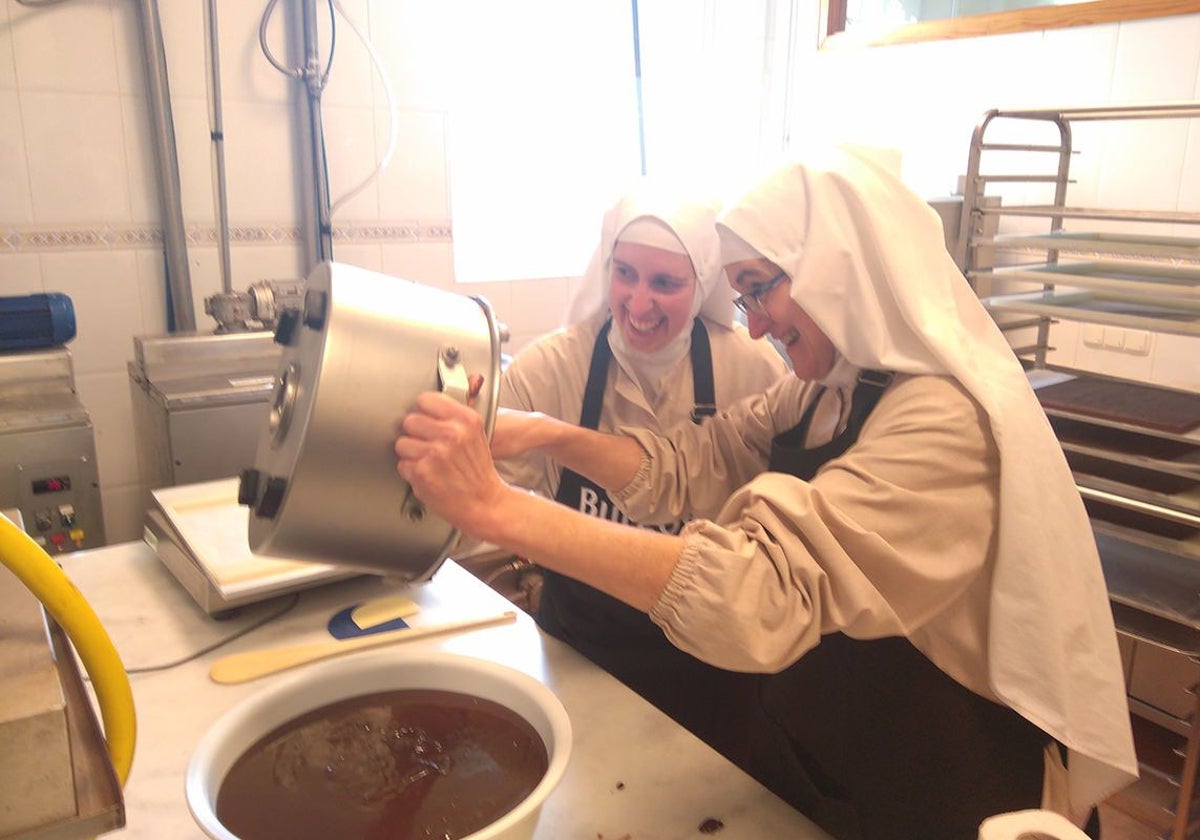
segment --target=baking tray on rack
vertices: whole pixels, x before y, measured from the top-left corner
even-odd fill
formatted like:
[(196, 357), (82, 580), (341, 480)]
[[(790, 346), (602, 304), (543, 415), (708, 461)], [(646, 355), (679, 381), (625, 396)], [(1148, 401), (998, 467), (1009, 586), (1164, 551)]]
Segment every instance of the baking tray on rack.
[(1093, 490), (1080, 484), (1080, 490), (1095, 533), (1109, 535), (1133, 544), (1188, 558), (1193, 562), (1200, 561), (1200, 524), (1188, 524), (1188, 514), (1179, 514), (1179, 520), (1163, 518), (1162, 511), (1152, 513), (1154, 506), (1126, 499), (1114, 499), (1111, 494), (1100, 491), (1097, 495), (1101, 498), (1092, 498)]
[[(1162, 509), (1159, 517), (1171, 523), (1170, 527), (1160, 524), (1149, 529), (1165, 533), (1169, 532), (1178, 537), (1191, 531), (1200, 531), (1200, 479), (1157, 473), (1113, 462), (1104, 462), (1093, 459), (1084, 459), (1070, 452), (1067, 458), (1078, 487), (1093, 490), (1100, 494), (1109, 494), (1149, 506), (1143, 510)], [(1195, 524), (1182, 525), (1178, 523), (1195, 519)]]
[(1108, 534), (1097, 533), (1096, 540), (1111, 600), (1128, 605), (1188, 627), (1200, 629), (1200, 564)]
[(1106, 460), (1159, 473), (1200, 480), (1200, 439), (1190, 441), (1187, 436), (1164, 436), (1142, 433), (1123, 426), (1088, 422), (1066, 414), (1051, 412), (1047, 413), (1052, 427), (1064, 451)]
[(1125, 427), (1132, 427), (1183, 435), (1200, 427), (1200, 394), (1108, 378), (1075, 376), (1035, 386), (1035, 394), (1044, 409), (1068, 412), (1073, 416), (1092, 418), (1118, 423)]
[(1039, 250), (1043, 249), (1085, 254), (1096, 254), (1191, 261), (1200, 264), (1200, 239), (1166, 236), (1113, 233), (1059, 231), (1041, 234), (1008, 234), (977, 240), (979, 245), (989, 245), (1004, 249)]
[(1171, 307), (1162, 305), (1162, 300), (1150, 295), (1142, 296), (1097, 290), (1065, 291), (1060, 290), (1008, 295), (997, 295), (979, 298), (990, 313), (1014, 313), (1043, 316), (1068, 320), (1079, 320), (1127, 328), (1200, 336), (1200, 301), (1196, 301), (1195, 308), (1179, 308), (1176, 300)]
[(1103, 290), (1149, 296), (1161, 301), (1178, 301), (1183, 305), (1200, 301), (1200, 266), (1186, 267), (1143, 262), (1109, 261), (1082, 261), (1004, 267), (968, 273), (971, 278), (985, 277), (998, 280), (1008, 280), (1033, 283), (1066, 285), (1079, 288)]

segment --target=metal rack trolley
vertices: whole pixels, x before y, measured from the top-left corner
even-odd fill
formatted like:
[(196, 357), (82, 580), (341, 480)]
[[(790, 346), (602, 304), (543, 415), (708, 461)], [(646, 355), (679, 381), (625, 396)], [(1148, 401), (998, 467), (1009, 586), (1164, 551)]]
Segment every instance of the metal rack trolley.
[[(1055, 366), (1048, 362), (1052, 327), (1062, 318), (1107, 328), (1200, 337), (1200, 237), (1200, 213), (1079, 206), (1068, 202), (1073, 149), (1072, 124), (1087, 121), (1200, 119), (1200, 101), (1139, 106), (987, 111), (975, 130), (970, 147), (956, 260), (1027, 368), (1059, 437), (1093, 522), (1119, 633), (1127, 653), (1147, 649), (1176, 656), (1192, 678), (1200, 656), (1200, 430), (1185, 415), (1200, 411), (1200, 395)], [(1148, 815), (1173, 840), (1189, 837), (1198, 821), (1194, 799), (1200, 756), (1200, 699), (1179, 697), (1178, 704), (1157, 704), (1139, 698), (1131, 681), (1131, 711), (1184, 737), (1181, 769), (1167, 772), (1143, 762), (1143, 774), (1173, 786), (1162, 804), (1164, 813)], [(1065, 384), (1104, 403), (1103, 394), (1130, 388), (1151, 402), (1125, 406), (1054, 403), (1042, 389)], [(1185, 412), (1171, 423), (1146, 424), (1138, 413), (1150, 413), (1155, 399)], [(1049, 192), (1047, 201), (996, 201), (996, 192)], [(1178, 686), (1195, 696), (1195, 686)]]

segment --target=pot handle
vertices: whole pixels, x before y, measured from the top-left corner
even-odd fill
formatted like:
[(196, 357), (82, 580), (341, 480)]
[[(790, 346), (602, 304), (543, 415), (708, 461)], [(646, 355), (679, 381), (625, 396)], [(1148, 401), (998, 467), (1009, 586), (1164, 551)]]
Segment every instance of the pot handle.
[(468, 404), (470, 393), (470, 386), (465, 367), (461, 362), (461, 354), (456, 347), (451, 346), (440, 349), (438, 360), (438, 378), (439, 390), (461, 403)]

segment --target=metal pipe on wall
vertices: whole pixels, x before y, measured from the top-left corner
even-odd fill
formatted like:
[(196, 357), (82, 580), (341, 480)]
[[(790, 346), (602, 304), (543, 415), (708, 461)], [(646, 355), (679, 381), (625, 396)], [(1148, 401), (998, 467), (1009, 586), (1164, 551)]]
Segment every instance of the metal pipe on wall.
[(299, 0), (286, 6), (292, 13), (287, 16), (292, 43), (301, 60), (302, 75), (295, 95), (299, 191), (302, 219), (302, 231), (306, 239), (306, 275), (319, 263), (332, 260), (332, 228), (329, 190), (321, 113), (322, 72), (319, 53), (316, 0)]
[(210, 134), (212, 141), (212, 154), (218, 251), (220, 262), (223, 293), (232, 293), (232, 280), (225, 163), (223, 142), (224, 138), (220, 68), (219, 29), (217, 19), (216, 0), (206, 0), (206, 30), (207, 34), (210, 106)]
[(139, 0), (137, 7), (143, 45), (152, 142), (155, 154), (167, 280), (171, 306), (169, 315), (171, 331), (195, 331), (196, 322), (192, 296), (182, 207), (179, 169), (160, 17), (156, 0)]

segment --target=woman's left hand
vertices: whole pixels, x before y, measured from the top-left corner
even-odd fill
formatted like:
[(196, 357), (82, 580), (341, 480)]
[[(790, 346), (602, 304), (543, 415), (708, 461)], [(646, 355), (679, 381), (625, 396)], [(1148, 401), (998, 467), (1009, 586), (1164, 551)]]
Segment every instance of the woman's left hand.
[(395, 443), (398, 473), (412, 488), (417, 497), (432, 511), (471, 536), (486, 539), (486, 535), (480, 533), (506, 486), (495, 471), (482, 418), (471, 408), (441, 393), (429, 392), (419, 396), (413, 409), (402, 421), (400, 434)]

